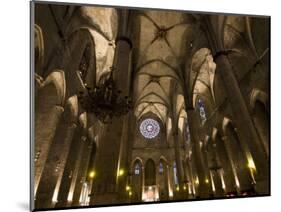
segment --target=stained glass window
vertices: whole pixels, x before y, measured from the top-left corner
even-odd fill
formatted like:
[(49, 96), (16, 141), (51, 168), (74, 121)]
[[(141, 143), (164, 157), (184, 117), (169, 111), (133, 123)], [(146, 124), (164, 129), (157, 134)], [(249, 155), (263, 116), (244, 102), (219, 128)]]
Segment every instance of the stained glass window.
[(159, 124), (156, 120), (152, 119), (147, 119), (143, 120), (140, 126), (140, 131), (142, 135), (146, 138), (150, 139), (154, 138), (158, 135), (160, 131), (160, 127)]
[(140, 173), (140, 167), (139, 163), (136, 163), (135, 167), (134, 172), (135, 175), (139, 175)]
[(161, 173), (161, 175), (164, 171), (163, 163), (161, 162), (160, 161), (159, 168), (159, 173)]
[(174, 162), (173, 166), (174, 180), (175, 185), (178, 185), (178, 183), (177, 170), (176, 163)]
[(198, 99), (198, 105), (201, 121), (201, 122), (202, 127), (205, 123), (207, 119), (206, 116), (205, 108), (204, 103), (202, 99)]

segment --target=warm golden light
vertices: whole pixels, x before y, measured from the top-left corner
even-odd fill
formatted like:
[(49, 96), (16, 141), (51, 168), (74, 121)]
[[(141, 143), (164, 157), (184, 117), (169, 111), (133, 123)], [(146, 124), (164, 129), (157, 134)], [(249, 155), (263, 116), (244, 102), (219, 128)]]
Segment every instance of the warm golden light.
[(95, 171), (91, 171), (89, 174), (90, 179), (91, 178), (94, 178), (95, 176)]
[(183, 186), (183, 189), (186, 190), (187, 189), (186, 186)]
[(127, 185), (126, 187), (126, 191), (129, 191), (131, 189), (130, 186)]
[(256, 168), (253, 160), (251, 159), (249, 159), (248, 162), (248, 168), (252, 170), (256, 170)]
[(124, 170), (123, 169), (119, 169), (118, 176), (123, 176), (124, 174)]
[(205, 179), (205, 183), (208, 184), (209, 182), (209, 180), (207, 179)]
[(199, 180), (200, 179), (196, 178), (195, 183), (196, 184), (198, 185), (199, 184)]
[(132, 196), (132, 192), (130, 190), (129, 195), (130, 196)]
[(179, 191), (179, 186), (177, 186), (176, 189), (176, 191)]

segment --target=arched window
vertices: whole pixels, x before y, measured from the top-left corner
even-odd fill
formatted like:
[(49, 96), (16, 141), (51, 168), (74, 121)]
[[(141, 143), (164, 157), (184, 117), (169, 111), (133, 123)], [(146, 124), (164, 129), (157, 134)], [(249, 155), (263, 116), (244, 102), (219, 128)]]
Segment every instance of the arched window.
[(79, 66), (79, 73), (83, 82), (85, 82), (89, 66), (90, 58), (90, 45), (88, 45), (86, 46), (81, 59)]
[(188, 122), (186, 121), (185, 135), (185, 139), (187, 146), (190, 142), (190, 132)]
[(178, 185), (178, 180), (177, 171), (177, 167), (175, 161), (173, 165), (174, 181), (175, 185)]
[(142, 135), (146, 138), (150, 139), (154, 138), (158, 135), (160, 131), (160, 127), (158, 122), (156, 120), (152, 119), (146, 119), (142, 121), (140, 125), (140, 128), (139, 128)]
[(134, 173), (135, 175), (139, 175), (140, 173), (140, 164), (138, 163), (137, 162), (134, 168)]
[(160, 162), (159, 165), (159, 173), (162, 174), (163, 174), (164, 171), (164, 167), (162, 162)]
[(201, 120), (201, 125), (203, 126), (205, 123), (207, 119), (206, 117), (205, 106), (203, 100), (199, 98), (198, 101), (198, 107)]
[(155, 185), (156, 183), (156, 173), (155, 164), (153, 160), (152, 159), (148, 159), (147, 163), (146, 161), (145, 170), (145, 185), (149, 186), (150, 185)]

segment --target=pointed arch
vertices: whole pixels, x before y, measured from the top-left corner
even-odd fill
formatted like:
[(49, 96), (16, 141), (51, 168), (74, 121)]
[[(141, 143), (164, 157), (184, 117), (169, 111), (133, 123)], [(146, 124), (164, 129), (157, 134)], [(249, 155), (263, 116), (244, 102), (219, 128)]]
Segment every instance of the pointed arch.
[(232, 122), (229, 118), (225, 117), (224, 116), (222, 123), (222, 130), (224, 134), (226, 133), (226, 129), (229, 124), (232, 124)]
[(152, 185), (156, 185), (156, 170), (155, 161), (154, 163), (153, 159), (150, 158), (146, 161), (145, 166), (145, 185), (149, 186)]
[(43, 71), (44, 57), (44, 41), (43, 32), (40, 26), (36, 24), (34, 26), (34, 39), (35, 49), (34, 53), (35, 65), (35, 73), (37, 73), (40, 75), (42, 75)]
[(136, 157), (132, 160), (132, 161), (130, 166), (132, 170), (134, 169), (134, 165), (139, 162), (143, 168), (144, 163), (142, 158), (138, 156)]
[(267, 110), (268, 106), (268, 96), (265, 92), (260, 90), (256, 88), (252, 89), (250, 96), (250, 106), (252, 110), (254, 109), (257, 101), (259, 101), (264, 104), (264, 105)]
[(212, 54), (210, 49), (206, 48), (202, 48), (198, 50), (197, 50), (192, 57), (191, 62), (191, 67), (189, 83), (190, 83), (190, 93), (189, 95), (192, 99), (193, 104), (193, 108), (195, 104), (195, 99), (194, 95), (197, 95), (194, 93), (201, 93), (199, 94), (210, 96), (209, 98), (214, 102), (215, 102), (214, 86), (214, 80), (216, 69), (216, 63), (214, 62)]
[(43, 87), (47, 87), (49, 84), (53, 84), (55, 86), (58, 97), (58, 103), (56, 104), (63, 106), (65, 102), (66, 86), (65, 79), (65, 75), (63, 70), (54, 70), (53, 72), (49, 74), (43, 84)]

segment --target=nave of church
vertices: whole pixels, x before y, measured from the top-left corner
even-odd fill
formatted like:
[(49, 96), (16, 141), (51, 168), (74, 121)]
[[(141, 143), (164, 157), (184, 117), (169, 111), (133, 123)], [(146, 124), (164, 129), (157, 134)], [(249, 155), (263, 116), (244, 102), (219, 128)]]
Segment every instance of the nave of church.
[(34, 90), (34, 143), (32, 155), (33, 171), (33, 195), (36, 209), (126, 204), (148, 202), (157, 202), (270, 195), (270, 175), (269, 171), (270, 151), (270, 87), (269, 83), (270, 69), (269, 17), (264, 17), (191, 13), (183, 11), (118, 8), (94, 6), (62, 5), (38, 2), (33, 6), (34, 16), (34, 74), (33, 78)]

